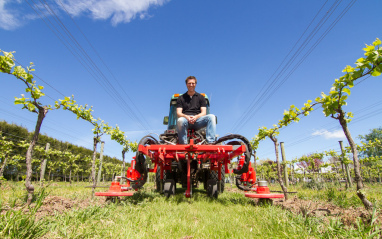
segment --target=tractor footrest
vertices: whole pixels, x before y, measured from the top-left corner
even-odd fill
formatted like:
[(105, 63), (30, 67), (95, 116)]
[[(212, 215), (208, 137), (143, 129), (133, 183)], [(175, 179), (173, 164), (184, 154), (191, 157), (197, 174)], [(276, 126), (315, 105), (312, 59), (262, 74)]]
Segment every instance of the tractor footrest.
[(284, 194), (277, 194), (269, 193), (271, 194), (255, 193), (247, 193), (246, 192), (245, 197), (254, 198), (284, 198)]
[(95, 196), (133, 196), (134, 192), (97, 192), (96, 191)]

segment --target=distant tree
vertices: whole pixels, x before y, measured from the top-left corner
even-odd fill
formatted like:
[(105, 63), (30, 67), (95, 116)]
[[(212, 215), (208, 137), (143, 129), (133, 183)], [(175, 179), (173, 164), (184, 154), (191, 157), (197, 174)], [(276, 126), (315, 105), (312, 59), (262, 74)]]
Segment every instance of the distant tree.
[[(363, 135), (359, 135), (359, 138), (366, 143), (370, 141), (375, 141), (373, 140), (378, 139), (382, 141), (382, 127), (378, 127), (380, 128), (375, 128), (371, 130), (370, 129), (370, 133)], [(363, 150), (361, 153), (362, 158), (363, 157), (382, 156), (382, 147), (374, 147), (370, 148), (366, 148), (364, 152)]]
[(7, 165), (7, 161), (9, 160), (10, 155), (12, 152), (14, 144), (12, 141), (7, 140), (7, 138), (6, 137), (1, 135), (1, 130), (0, 133), (0, 162), (2, 162), (2, 165), (0, 171), (0, 177), (4, 176), (3, 175), (3, 173)]
[(305, 155), (303, 156), (298, 159), (297, 166), (304, 169), (309, 172), (319, 172), (320, 167), (323, 163), (323, 156), (325, 156), (321, 153), (311, 153), (313, 154)]

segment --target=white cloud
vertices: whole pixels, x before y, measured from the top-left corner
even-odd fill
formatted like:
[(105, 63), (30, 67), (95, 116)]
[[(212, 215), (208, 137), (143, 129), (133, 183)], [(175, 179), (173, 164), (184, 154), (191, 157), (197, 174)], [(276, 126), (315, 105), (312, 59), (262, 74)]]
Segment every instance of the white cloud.
[(345, 138), (345, 136), (342, 130), (338, 130), (331, 132), (325, 129), (321, 129), (323, 130), (318, 130), (311, 134), (315, 136), (316, 135), (322, 136), (326, 139), (338, 139)]
[(155, 6), (161, 6), (170, 0), (55, 0), (57, 4), (61, 6), (61, 2), (67, 11), (74, 16), (79, 16), (83, 14), (85, 15), (90, 14), (90, 17), (96, 20), (102, 20), (111, 19), (111, 23), (115, 26), (120, 23), (125, 23), (129, 22), (137, 16), (141, 19), (145, 18), (149, 16), (147, 12), (150, 7)]
[[(96, 20), (110, 20), (112, 25), (115, 26), (121, 23), (127, 23), (136, 18), (145, 19), (152, 17), (148, 13), (149, 7), (161, 6), (171, 0), (51, 0), (46, 1), (50, 8), (54, 9), (55, 14), (59, 14), (66, 13), (66, 11), (73, 16), (86, 16)], [(32, 10), (28, 4), (21, 0), (0, 0), (0, 28), (7, 30), (13, 30), (21, 26), (26, 21), (39, 18), (39, 16)], [(37, 2), (33, 7), (39, 11), (44, 12), (43, 16), (51, 15), (41, 3)], [(57, 9), (61, 9), (58, 12)]]
[(0, 28), (2, 28), (6, 30), (13, 30), (20, 26), (22, 24), (17, 16), (17, 13), (8, 9), (6, 9), (6, 4), (11, 3), (11, 0), (0, 0)]

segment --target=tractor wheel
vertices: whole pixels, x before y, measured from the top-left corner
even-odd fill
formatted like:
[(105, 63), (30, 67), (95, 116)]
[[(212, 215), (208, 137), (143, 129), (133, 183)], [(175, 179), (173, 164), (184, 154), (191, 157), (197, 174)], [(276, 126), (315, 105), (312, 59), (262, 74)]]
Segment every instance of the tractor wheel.
[(204, 173), (204, 179), (203, 184), (204, 190), (207, 190), (208, 186), (207, 182), (209, 178), (209, 172), (210, 174), (209, 170), (207, 171), (202, 172)]
[(209, 179), (207, 182), (207, 196), (212, 197), (216, 199), (218, 198), (218, 193), (219, 195), (217, 181), (214, 179)]
[[(226, 167), (222, 166), (221, 173), (221, 178), (220, 182), (221, 192), (222, 193), (224, 192), (225, 180), (225, 168)], [(216, 180), (217, 183), (218, 181), (218, 171), (210, 170), (209, 173), (207, 181), (207, 187), (208, 185), (208, 180), (211, 179)], [(206, 185), (205, 186), (206, 188)]]
[[(159, 182), (161, 182), (160, 175), (160, 166), (157, 167), (156, 176), (156, 190), (157, 192), (161, 192), (160, 187), (161, 183)], [(169, 171), (165, 170), (163, 172), (162, 191), (163, 193), (164, 185), (164, 184), (167, 179), (171, 179), (172, 177), (171, 178), (171, 173)]]
[[(147, 163), (146, 161), (150, 159), (142, 153), (138, 151), (136, 153), (136, 164), (135, 168), (139, 173), (141, 175), (139, 179), (137, 179), (138, 183), (134, 183), (132, 186), (133, 189), (138, 189), (142, 188), (145, 183), (146, 183), (148, 175)], [(146, 135), (140, 140), (138, 144), (141, 145), (147, 145), (158, 144), (159, 142), (154, 138), (150, 135)]]
[(164, 188), (163, 190), (164, 194), (168, 199), (171, 195), (175, 195), (176, 189), (176, 184), (174, 180), (172, 179), (167, 179), (164, 184)]

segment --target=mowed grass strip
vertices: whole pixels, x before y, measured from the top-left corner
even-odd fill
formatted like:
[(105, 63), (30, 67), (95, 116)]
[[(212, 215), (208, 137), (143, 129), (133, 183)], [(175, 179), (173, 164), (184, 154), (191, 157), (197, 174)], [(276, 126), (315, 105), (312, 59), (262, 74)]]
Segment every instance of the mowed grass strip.
[[(48, 188), (48, 195), (73, 200), (72, 205), (86, 201), (86, 206), (69, 208), (53, 216), (37, 217), (24, 213), (22, 208), (13, 214), (4, 214), (8, 207), (12, 207), (16, 200), (18, 204), (26, 201), (18, 196), (26, 193), (23, 186), (19, 183), (8, 182), (1, 188), (13, 192), (0, 195), (0, 207), (6, 209), (1, 215), (0, 232), (0, 238), (22, 238), (26, 235), (30, 238), (329, 238), (362, 238), (378, 236), (379, 232), (367, 225), (360, 224), (356, 228), (343, 225), (339, 219), (324, 222), (321, 218), (305, 217), (301, 214), (293, 214), (276, 206), (258, 206), (255, 200), (246, 198), (242, 192), (229, 192), (232, 186), (226, 185), (227, 190), (216, 199), (210, 199), (203, 190), (194, 189), (192, 198), (188, 199), (183, 194), (185, 190), (177, 189), (177, 195), (167, 198), (153, 190), (153, 183), (148, 184), (133, 196), (123, 198), (121, 202), (106, 204), (102, 203), (104, 198), (97, 197), (91, 199), (91, 188), (84, 188), (88, 183), (52, 183)], [(300, 192), (295, 196), (305, 195), (307, 200), (318, 197), (324, 199), (328, 191), (306, 189), (301, 187), (295, 190)], [(33, 227), (26, 227), (24, 222), (32, 222)], [(373, 190), (380, 189), (380, 186), (368, 188)], [(106, 188), (98, 188), (97, 191), (106, 191)], [(36, 197), (41, 190), (37, 186)], [(13, 227), (12, 233), (6, 228)], [(341, 193), (352, 193), (347, 191), (341, 191)], [(273, 190), (278, 189), (274, 185)]]
[(105, 207), (86, 208), (83, 212), (72, 211), (64, 215), (58, 215), (50, 223), (51, 231), (45, 236), (53, 238), (161, 238), (255, 238), (263, 237), (272, 238), (313, 238), (314, 234), (319, 235), (317, 230), (307, 228), (301, 218), (295, 217), (289, 213), (277, 207), (264, 207), (256, 206), (253, 200), (245, 198), (243, 194), (235, 193), (224, 193), (216, 200), (208, 198), (204, 192), (194, 192), (193, 197), (187, 200), (181, 193), (167, 199), (154, 192), (141, 192), (118, 204), (111, 204)]

